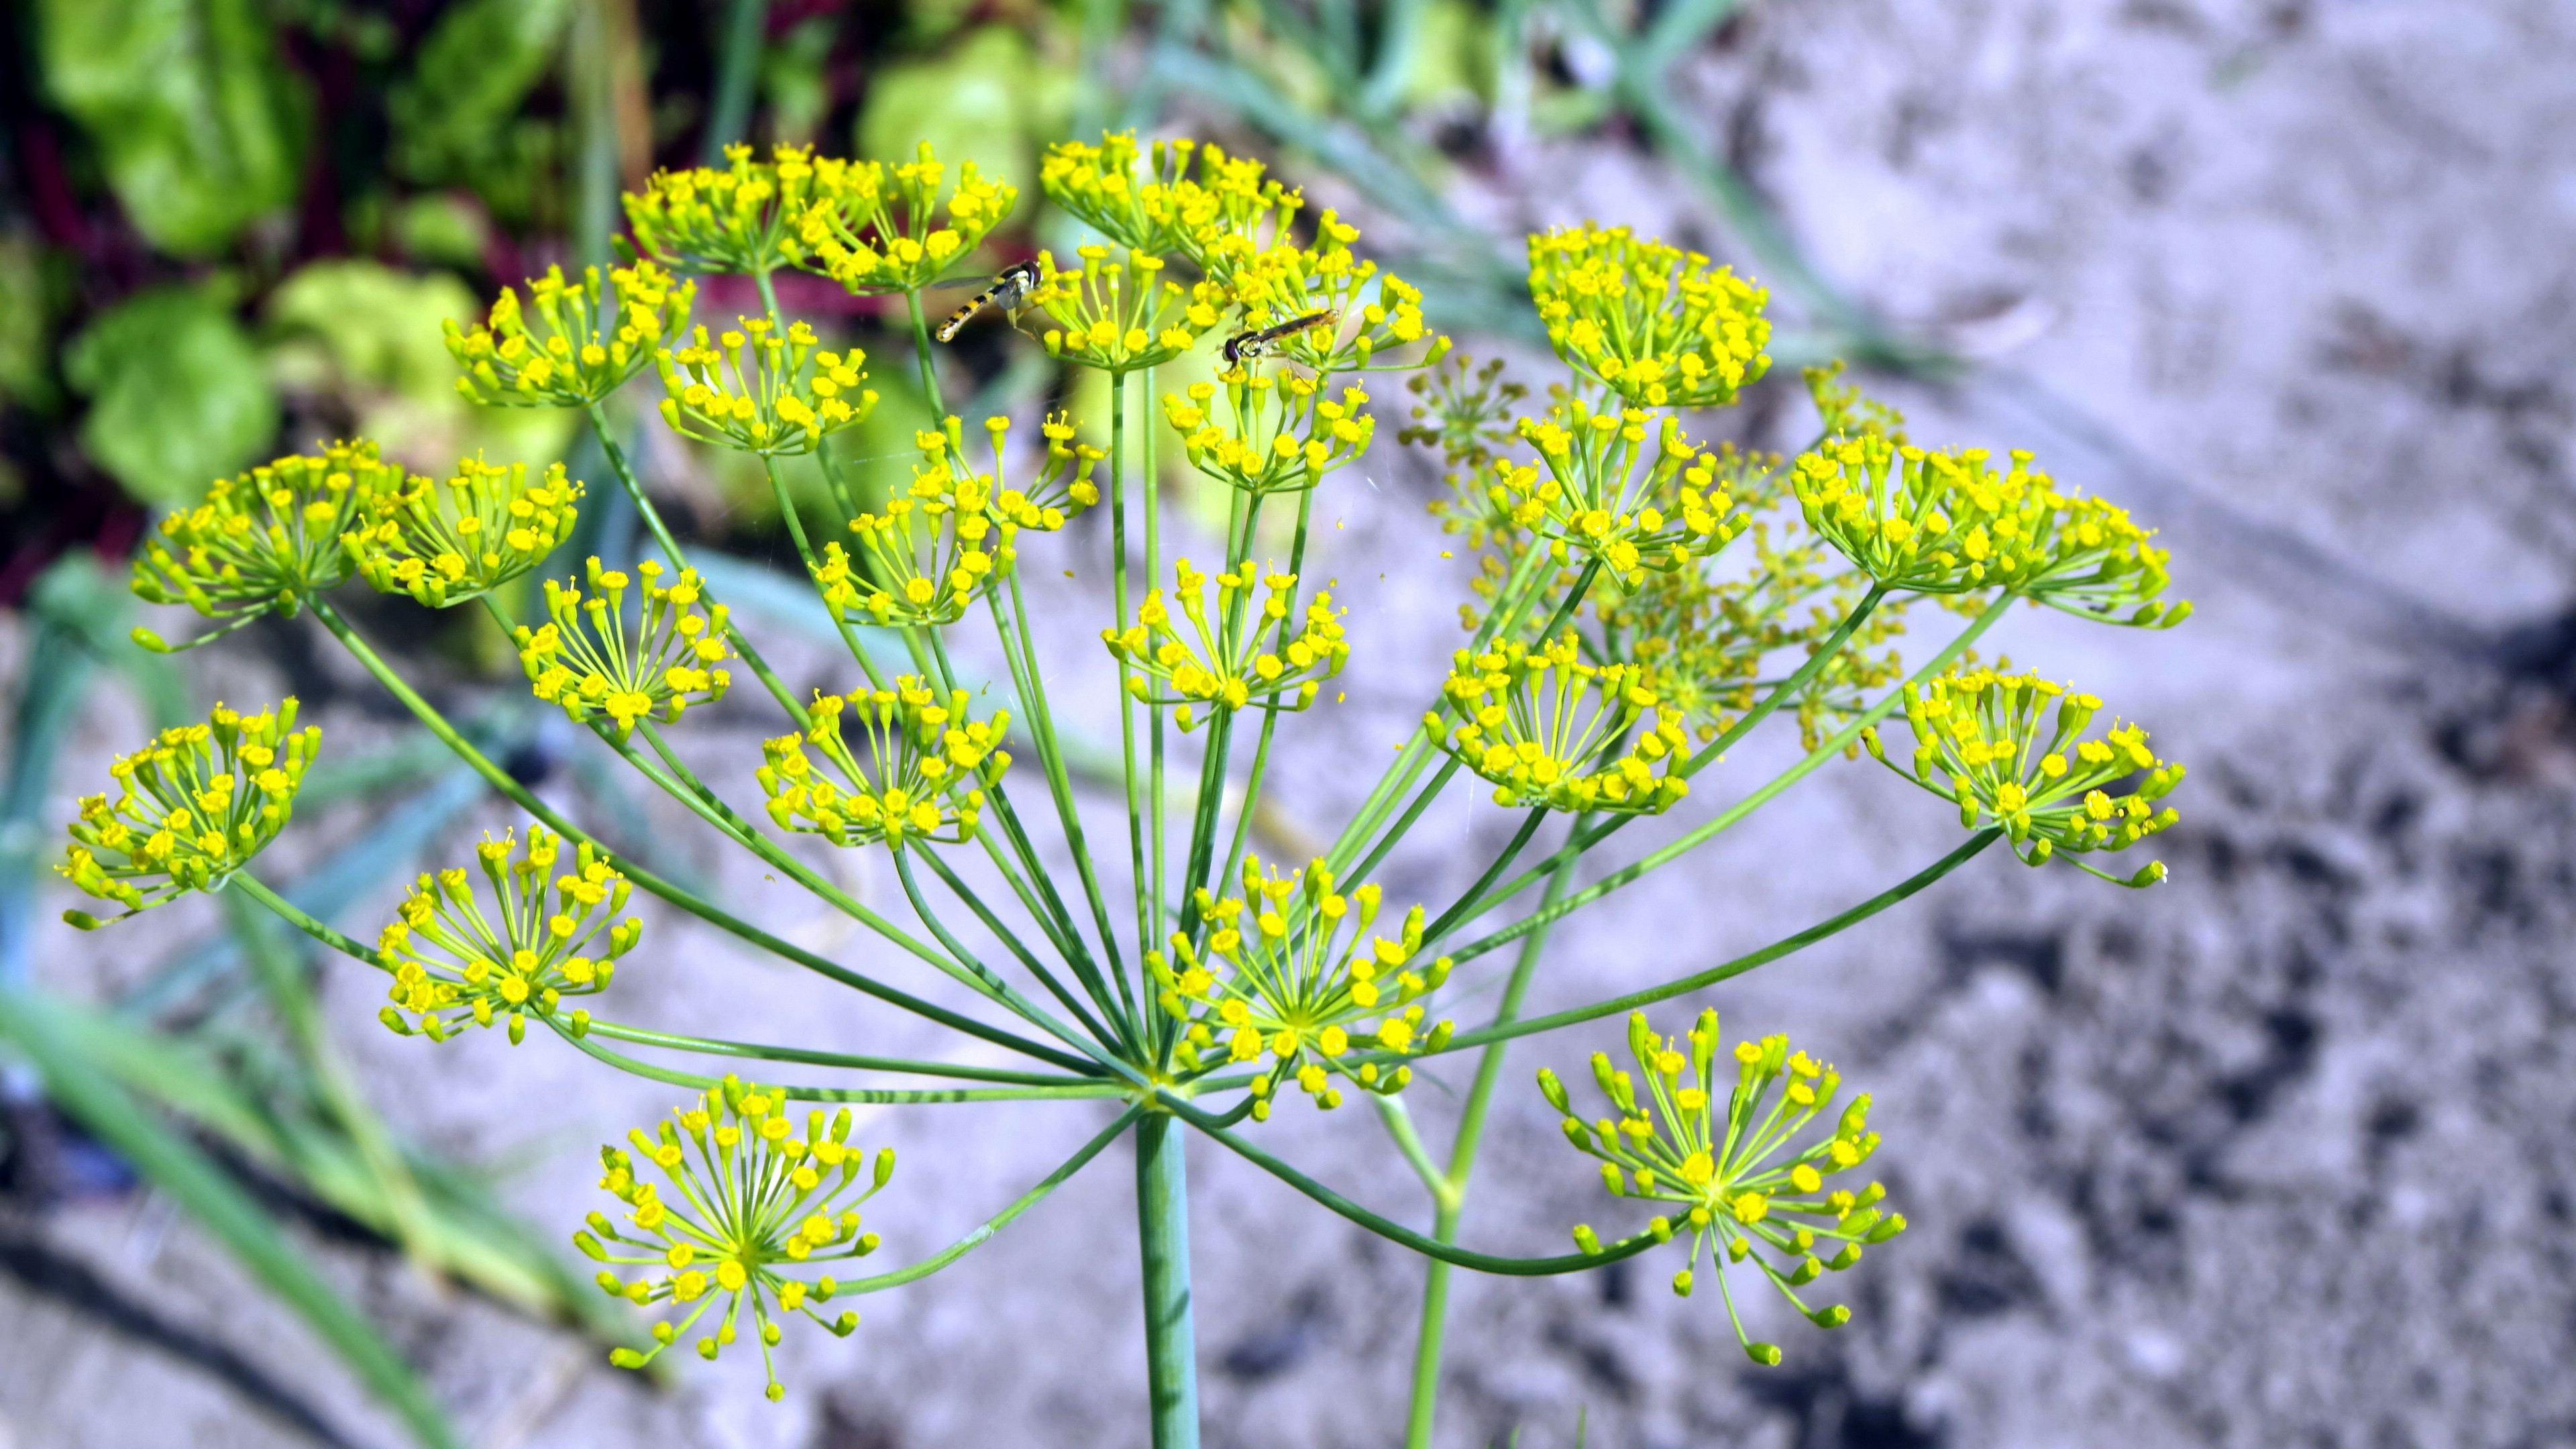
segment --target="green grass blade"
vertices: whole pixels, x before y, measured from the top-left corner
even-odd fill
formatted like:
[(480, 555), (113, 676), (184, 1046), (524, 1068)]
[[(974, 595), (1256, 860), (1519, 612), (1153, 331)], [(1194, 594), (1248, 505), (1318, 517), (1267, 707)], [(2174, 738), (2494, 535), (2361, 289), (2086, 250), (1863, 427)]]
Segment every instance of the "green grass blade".
[(71, 1044), (56, 1006), (32, 992), (0, 988), (0, 1033), (35, 1065), (53, 1101), (186, 1211), (310, 1329), (404, 1423), (416, 1441), (433, 1449), (459, 1449), (459, 1442), (427, 1388), (400, 1355), (316, 1273), (301, 1249), (287, 1239), (247, 1193), (192, 1144), (161, 1122)]

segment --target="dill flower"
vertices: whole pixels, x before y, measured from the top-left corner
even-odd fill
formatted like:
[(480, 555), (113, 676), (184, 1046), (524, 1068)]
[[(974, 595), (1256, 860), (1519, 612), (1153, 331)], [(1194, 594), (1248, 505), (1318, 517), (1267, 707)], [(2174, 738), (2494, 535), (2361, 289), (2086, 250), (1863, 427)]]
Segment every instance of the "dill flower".
[[(248, 624), (271, 610), (291, 618), (306, 597), (346, 582), (355, 566), (342, 534), (358, 522), (371, 495), (401, 489), (405, 476), (400, 466), (381, 462), (376, 443), (360, 440), (332, 444), (321, 456), (291, 455), (213, 485), (200, 505), (165, 516), (133, 565), (131, 582), (134, 593), (155, 604), (185, 604), (223, 626), (179, 648), (194, 647)], [(135, 642), (158, 653), (171, 650), (153, 631), (137, 628)]]
[(558, 1017), (562, 997), (597, 994), (611, 983), (618, 958), (637, 945), (643, 926), (638, 918), (613, 919), (626, 905), (631, 884), (587, 843), (579, 844), (565, 874), (548, 879), (562, 854), (562, 838), (532, 825), (523, 857), (513, 837), (485, 838), (476, 848), (477, 863), (490, 888), (494, 915), (486, 916), (466, 870), (455, 867), (419, 877), (379, 936), (379, 951), (391, 965), (394, 979), (379, 1018), (393, 1033), (442, 1041), (469, 1024), (486, 1027), (503, 1017), (512, 1045), (523, 1041), (527, 1016), (560, 1023), (577, 1036), (587, 1029), (586, 1009)]
[(2151, 535), (2104, 501), (2060, 492), (2047, 474), (2031, 470), (2029, 452), (2012, 451), (2007, 470), (1996, 470), (1986, 449), (1933, 451), (1867, 433), (1830, 439), (1792, 463), (1792, 487), (1811, 527), (1881, 583), (1925, 593), (1964, 593), (1995, 586), (2082, 617), (2143, 627), (2171, 627), (2190, 616), (2190, 604), (2153, 602), (2167, 585), (2166, 552), (2147, 543)]
[(536, 568), (571, 532), (584, 485), (567, 477), (563, 464), (555, 463), (532, 485), (526, 463), (496, 466), (475, 458), (460, 461), (457, 472), (441, 486), (427, 475), (412, 475), (405, 486), (385, 486), (368, 501), (368, 521), (347, 536), (359, 573), (379, 592), (400, 592), (433, 609), (468, 601)]
[[(1350, 653), (1328, 592), (1309, 602), (1291, 633), (1298, 575), (1260, 572), (1248, 559), (1234, 572), (1215, 575), (1216, 597), (1211, 611), (1206, 587), (1210, 580), (1185, 559), (1177, 561), (1172, 594), (1189, 629), (1185, 634), (1161, 588), (1150, 590), (1127, 631), (1103, 630), (1101, 637), (1115, 659), (1139, 672), (1126, 677), (1130, 695), (1148, 704), (1179, 705), (1175, 721), (1185, 733), (1196, 726), (1192, 705), (1207, 705), (1220, 715), (1254, 705), (1273, 711), (1299, 712), (1312, 705), (1323, 681), (1337, 674)], [(1270, 590), (1258, 609), (1251, 607), (1256, 583)]]
[(1049, 353), (1079, 364), (1118, 374), (1158, 365), (1191, 349), (1203, 334), (1217, 325), (1227, 301), (1222, 289), (1203, 281), (1186, 288), (1161, 277), (1166, 265), (1160, 257), (1130, 250), (1123, 261), (1112, 260), (1106, 246), (1086, 245), (1078, 249), (1083, 265), (1072, 273), (1055, 271), (1052, 256), (1041, 253), (1042, 280), (1029, 296), (1030, 305), (1044, 313), (1051, 325), (1039, 337)]
[(1367, 934), (1379, 915), (1381, 889), (1372, 882), (1343, 895), (1322, 859), (1287, 874), (1268, 871), (1255, 856), (1242, 866), (1243, 898), (1216, 899), (1204, 886), (1193, 893), (1201, 918), (1211, 927), (1203, 955), (1182, 932), (1169, 937), (1170, 954), (1150, 953), (1146, 960), (1160, 985), (1159, 1005), (1184, 1024), (1177, 1058), (1190, 1070), (1271, 1059), (1252, 1084), (1255, 1120), (1266, 1120), (1276, 1077), (1288, 1076), (1325, 1111), (1341, 1104), (1335, 1076), (1382, 1095), (1401, 1091), (1412, 1080), (1409, 1066), (1382, 1067), (1375, 1058), (1439, 1050), (1455, 1028), (1446, 1019), (1426, 1027), (1424, 998), (1446, 981), (1452, 962), (1443, 956), (1420, 970), (1409, 969), (1422, 945), (1425, 912), (1417, 905), (1406, 914), (1394, 940)]
[[(68, 827), (73, 843), (58, 871), (86, 894), (124, 906), (120, 920), (193, 891), (218, 889), (283, 830), (291, 815), (293, 798), (319, 746), (319, 728), (294, 729), (299, 703), (291, 695), (272, 708), (247, 716), (218, 703), (205, 724), (166, 729), (152, 744), (110, 764), (120, 794), (112, 804), (104, 793), (82, 798), (77, 819)], [(66, 911), (65, 922), (86, 931), (105, 924), (87, 912)]]
[(1311, 490), (1330, 471), (1363, 455), (1374, 439), (1375, 418), (1363, 410), (1369, 399), (1363, 387), (1346, 386), (1334, 397), (1314, 377), (1291, 371), (1265, 377), (1240, 367), (1224, 374), (1226, 422), (1219, 422), (1213, 409), (1217, 384), (1203, 381), (1190, 384), (1185, 394), (1166, 394), (1162, 400), (1166, 419), (1182, 439), (1185, 456), (1200, 471), (1245, 493), (1260, 495)]
[(608, 272), (614, 291), (604, 294), (600, 269), (586, 267), (579, 285), (568, 281), (559, 266), (529, 282), (530, 302), (540, 326), (532, 330), (515, 289), (505, 288), (491, 307), (487, 323), (466, 331), (450, 318), (444, 325), (447, 349), (463, 370), (457, 390), (469, 400), (482, 405), (584, 407), (606, 397), (632, 377), (685, 323), (695, 295), (695, 284), (680, 282), (650, 260)]
[(1394, 365), (1408, 367), (1437, 363), (1449, 351), (1449, 339), (1429, 332), (1421, 314), (1419, 289), (1350, 250), (1360, 233), (1328, 210), (1319, 217), (1312, 246), (1276, 245), (1251, 255), (1226, 273), (1225, 285), (1253, 328), (1311, 316), (1328, 316), (1331, 321), (1292, 332), (1270, 344), (1276, 353), (1320, 372), (1369, 369), (1376, 354), (1428, 339), (1431, 345), (1418, 361)]
[[(2086, 872), (2135, 888), (2159, 883), (2166, 875), (2162, 862), (2151, 862), (2127, 878), (2111, 876), (2074, 857), (2094, 851), (2117, 852), (2176, 823), (2177, 811), (2152, 806), (2180, 784), (2185, 768), (2156, 758), (2140, 725), (2113, 726), (2097, 739), (2082, 739), (2102, 701), (2030, 674), (2011, 676), (1972, 667), (1904, 690), (1904, 710), (1916, 744), (1909, 772), (1892, 764), (1873, 728), (1862, 739), (1874, 758), (1959, 805), (1962, 824), (1972, 829), (1989, 816), (2027, 863), (2036, 867), (2061, 852)], [(2051, 699), (2057, 700), (2046, 744), (2041, 743), (2042, 711)], [(2107, 788), (2143, 770), (2133, 789), (2116, 796)]]
[(1195, 146), (1193, 156), (1188, 142), (1175, 142), (1182, 174), (1173, 182), (1181, 214), (1179, 251), (1213, 281), (1229, 287), (1249, 260), (1292, 242), (1294, 220), (1304, 204), (1301, 193), (1270, 176), (1259, 159), (1230, 155), (1214, 143)]
[[(894, 850), (915, 839), (932, 843), (961, 843), (974, 837), (986, 799), (983, 788), (998, 781), (1012, 759), (1002, 746), (1010, 723), (1007, 709), (982, 720), (971, 719), (967, 691), (939, 692), (918, 676), (897, 677), (892, 688), (817, 696), (809, 711), (809, 729), (764, 741), (764, 765), (755, 772), (773, 821), (782, 829), (820, 835), (839, 846), (884, 842)], [(865, 737), (867, 761), (863, 764), (845, 736), (840, 717), (846, 708)], [(820, 765), (808, 754), (808, 745), (823, 757)]]
[(923, 457), (909, 486), (878, 511), (850, 521), (860, 555), (855, 559), (837, 542), (828, 543), (812, 572), (824, 602), (845, 618), (885, 625), (946, 624), (960, 618), (974, 598), (1006, 577), (1016, 561), (1016, 539), (1021, 530), (1051, 532), (1063, 527), (1070, 513), (1098, 502), (1098, 491), (1088, 475), (1102, 451), (1075, 441), (1075, 428), (1066, 414), (1054, 414), (1042, 426), (1048, 453), (1028, 491), (1000, 486), (1009, 419), (995, 415), (985, 421), (995, 463), (991, 473), (962, 473), (962, 423), (951, 415), (940, 430), (915, 434)]
[(1636, 664), (1596, 664), (1586, 661), (1572, 631), (1535, 647), (1506, 638), (1480, 653), (1458, 650), (1443, 690), (1462, 717), (1453, 727), (1436, 711), (1425, 715), (1424, 727), (1434, 744), (1494, 786), (1494, 801), (1507, 806), (1633, 814), (1661, 813), (1688, 794), (1688, 782), (1671, 770), (1687, 753), (1686, 731)]
[[(889, 1183), (896, 1163), (892, 1147), (879, 1149), (871, 1171), (864, 1151), (850, 1142), (851, 1112), (810, 1110), (799, 1136), (782, 1088), (750, 1086), (731, 1074), (649, 1134), (638, 1127), (627, 1135), (634, 1152), (604, 1144), (600, 1185), (626, 1207), (624, 1229), (596, 1210), (573, 1236), (575, 1247), (597, 1262), (647, 1270), (628, 1280), (605, 1268), (596, 1279), (603, 1291), (639, 1305), (661, 1302), (688, 1309), (684, 1317), (654, 1324), (650, 1350), (615, 1349), (610, 1361), (621, 1368), (640, 1369), (722, 1303), (717, 1320), (695, 1345), (700, 1357), (713, 1361), (748, 1325), (759, 1341), (772, 1402), (785, 1396), (772, 1362), (782, 1318), (800, 1313), (842, 1338), (859, 1322), (853, 1310), (828, 1319), (812, 1305), (829, 1302), (839, 1286), (831, 1275), (802, 1276), (818, 1266), (863, 1258), (877, 1249), (879, 1237), (863, 1231), (859, 1207)], [(671, 1186), (675, 1201), (639, 1174), (638, 1160), (651, 1163)]]
[(1586, 225), (1531, 235), (1529, 284), (1554, 351), (1564, 362), (1635, 406), (1687, 408), (1723, 406), (1768, 369), (1769, 324), (1762, 314), (1769, 294), (1722, 266), (1711, 270), (1708, 258), (1634, 235), (1627, 229)]
[[(1810, 1309), (1795, 1291), (1827, 1272), (1848, 1269), (1867, 1247), (1904, 1232), (1904, 1216), (1881, 1211), (1882, 1186), (1825, 1191), (1824, 1180), (1865, 1162), (1880, 1140), (1865, 1128), (1870, 1098), (1861, 1094), (1842, 1113), (1832, 1132), (1798, 1148), (1792, 1140), (1829, 1108), (1841, 1083), (1834, 1069), (1790, 1049), (1785, 1035), (1739, 1042), (1732, 1053), (1735, 1080), (1722, 1111), (1714, 1090), (1720, 1061), (1717, 1012), (1704, 1010), (1682, 1046), (1655, 1035), (1641, 1011), (1629, 1018), (1629, 1043), (1645, 1087), (1600, 1052), (1591, 1057), (1593, 1076), (1620, 1116), (1587, 1124), (1573, 1113), (1567, 1090), (1551, 1070), (1537, 1073), (1542, 1093), (1564, 1116), (1563, 1131), (1576, 1148), (1601, 1160), (1603, 1184), (1613, 1195), (1674, 1204), (1681, 1221), (1659, 1215), (1652, 1226), (1659, 1238), (1679, 1230), (1689, 1237), (1690, 1259), (1672, 1281), (1676, 1294), (1689, 1296), (1703, 1255), (1714, 1270), (1738, 1342), (1757, 1364), (1778, 1364), (1781, 1349), (1746, 1336), (1728, 1287), (1726, 1268), (1749, 1260), (1802, 1315), (1827, 1330), (1849, 1321), (1844, 1305)], [(1596, 1235), (1580, 1226), (1574, 1236), (1585, 1251), (1595, 1251)]]
[[(1635, 587), (1649, 568), (1674, 569), (1725, 546), (1742, 526), (1720, 468), (1737, 472), (1741, 455), (1704, 449), (1686, 439), (1677, 418), (1628, 409), (1594, 411), (1577, 398), (1540, 419), (1522, 418), (1517, 429), (1540, 457), (1538, 466), (1504, 462), (1495, 469), (1490, 495), (1496, 511), (1507, 513), (1515, 525), (1546, 539), (1559, 563), (1578, 550), (1599, 561), (1618, 580)], [(1645, 447), (1651, 430), (1655, 442), (1651, 456)]]
[(803, 320), (790, 323), (782, 334), (768, 319), (738, 318), (738, 326), (712, 339), (703, 325), (686, 346), (658, 351), (655, 362), (666, 393), (661, 414), (674, 432), (767, 457), (814, 452), (828, 435), (862, 423), (879, 399), (874, 389), (863, 389), (865, 352), (854, 347), (843, 353), (816, 349), (817, 335)]
[(1068, 140), (1050, 145), (1040, 161), (1040, 184), (1049, 201), (1122, 247), (1158, 256), (1186, 252), (1193, 231), (1183, 216), (1184, 204), (1203, 189), (1185, 178), (1196, 143), (1186, 139), (1153, 142), (1149, 149), (1140, 146), (1134, 130), (1104, 134), (1098, 145)]
[(514, 631), (522, 664), (539, 699), (558, 704), (576, 725), (605, 714), (614, 737), (624, 742), (639, 720), (655, 715), (675, 723), (689, 705), (720, 700), (729, 689), (730, 672), (714, 666), (729, 656), (722, 637), (726, 607), (706, 604), (696, 571), (684, 568), (669, 586), (658, 582), (664, 566), (648, 558), (635, 566), (642, 583), (640, 610), (631, 632), (624, 608), (630, 578), (624, 571), (604, 570), (596, 556), (587, 559), (588, 598), (576, 587), (546, 579), (544, 592), (551, 621), (533, 630), (523, 624)]
[(956, 189), (940, 205), (945, 169), (928, 141), (922, 141), (914, 162), (891, 164), (869, 161), (820, 160), (813, 194), (794, 217), (797, 264), (832, 278), (852, 293), (862, 295), (916, 290), (939, 279), (950, 267), (970, 254), (1013, 208), (1018, 192), (1010, 183), (983, 176), (972, 160), (959, 164)]
[(642, 193), (624, 193), (624, 207), (639, 247), (665, 265), (697, 273), (758, 274), (798, 260), (797, 222), (813, 189), (816, 170), (810, 147), (776, 146), (768, 162), (755, 161), (752, 146), (739, 144), (726, 147), (727, 167), (655, 172)]

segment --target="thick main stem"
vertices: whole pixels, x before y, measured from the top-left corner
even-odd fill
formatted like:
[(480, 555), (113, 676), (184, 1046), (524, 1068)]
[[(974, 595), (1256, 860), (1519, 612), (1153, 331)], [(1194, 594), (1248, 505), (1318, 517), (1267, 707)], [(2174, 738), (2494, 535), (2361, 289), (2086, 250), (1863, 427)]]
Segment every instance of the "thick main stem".
[(1195, 1345), (1189, 1258), (1185, 1134), (1172, 1116), (1158, 1111), (1144, 1116), (1136, 1128), (1137, 1196), (1153, 1449), (1197, 1449), (1199, 1434)]

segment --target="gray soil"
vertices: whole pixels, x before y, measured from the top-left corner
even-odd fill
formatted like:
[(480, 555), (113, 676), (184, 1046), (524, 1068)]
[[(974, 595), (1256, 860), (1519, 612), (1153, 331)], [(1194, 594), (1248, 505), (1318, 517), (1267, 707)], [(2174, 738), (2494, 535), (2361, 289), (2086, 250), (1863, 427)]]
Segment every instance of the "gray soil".
[[(1568, 1279), (1458, 1279), (1440, 1441), (1607, 1445), (1878, 1449), (2063, 1445), (2543, 1446), (2576, 1443), (2576, 1292), (2566, 936), (2572, 917), (2576, 389), (2576, 11), (2541, 0), (2440, 4), (1809, 0), (1759, 7), (1677, 78), (1690, 122), (1749, 172), (1820, 268), (1880, 314), (1983, 359), (1957, 387), (1890, 386), (1922, 441), (2034, 447), (2045, 465), (2163, 525), (2197, 618), (2175, 634), (2126, 635), (2018, 613), (1992, 638), (2015, 661), (2082, 682), (2191, 766), (2165, 887), (2140, 894), (1993, 855), (1871, 925), (1709, 994), (1732, 1036), (1783, 1031), (1876, 1096), (1881, 1175), (1913, 1229), (1835, 1283), (1853, 1321), (1824, 1335), (1745, 1291), (1749, 1329), (1786, 1347), (1781, 1368), (1747, 1365), (1711, 1292), (1675, 1299), (1669, 1256)], [(657, 1392), (605, 1367), (597, 1347), (414, 1276), (399, 1260), (317, 1226), (313, 1252), (420, 1363), (475, 1445), (1138, 1445), (1144, 1409), (1129, 1164), (1124, 1146), (946, 1275), (872, 1301), (854, 1339), (791, 1333), (774, 1407), (746, 1350)], [(148, 1196), (103, 1196), (0, 1218), (0, 1446), (396, 1442), (394, 1427), (229, 1262)], [(1211, 1445), (1340, 1448), (1400, 1440), (1420, 1265), (1203, 1140), (1191, 1152), (1203, 1392)], [(1878, 890), (1955, 843), (1952, 813), (1864, 761), (1842, 766), (1560, 932), (1531, 998), (1541, 1011), (1652, 983), (1762, 943)], [(509, 1200), (555, 1232), (598, 1203), (592, 1149), (678, 1100), (549, 1044), (400, 1042), (370, 1024), (379, 987), (340, 964), (328, 1003), (373, 1098), (409, 1134), (502, 1171)], [(1463, 573), (1422, 520), (1431, 482), (1386, 439), (1328, 498), (1319, 562), (1352, 607), (1351, 701), (1283, 731), (1279, 798), (1308, 827), (1339, 821), (1442, 663)], [(903, 1054), (954, 1052), (942, 1036), (662, 915), (618, 990), (641, 1023)], [(866, 1123), (905, 1163), (872, 1223), (900, 1263), (963, 1232), (1108, 1119), (1081, 1105), (900, 1108)], [(1617, 1046), (1609, 1021), (1515, 1047), (1466, 1219), (1469, 1244), (1499, 1253), (1563, 1252), (1570, 1224), (1638, 1225), (1563, 1142), (1528, 1073)], [(1627, 152), (1537, 144), (1461, 177), (1462, 196), (1500, 232), (1595, 215), (1727, 251), (1699, 201)], [(1291, 1105), (1260, 1138), (1364, 1203), (1423, 1222), (1423, 1195), (1364, 1106), (1324, 1116)], [(1390, 900), (1448, 899), (1510, 826), (1489, 803), (1454, 791), (1384, 877)], [(677, 849), (744, 911), (912, 983), (892, 956), (695, 837)], [(207, 913), (104, 938), (46, 937), (41, 977), (68, 991), (129, 977)], [(1076, 530), (1068, 562), (1031, 552), (1059, 659), (1090, 649), (1104, 535)], [(740, 794), (763, 720), (745, 691), (686, 735), (704, 770)], [(1747, 403), (1748, 436), (1793, 448), (1809, 416), (1786, 384)], [(1774, 738), (1702, 779), (1706, 800), (1758, 783), (1795, 745)], [(1408, 1095), (1437, 1142), (1469, 1073), (1453, 1058)], [(900, 900), (879, 862), (836, 863), (869, 901)], [(1458, 1015), (1481, 1010), (1499, 955), (1461, 974)], [(791, 673), (839, 684), (823, 654), (788, 648)], [(121, 705), (95, 720), (101, 741), (133, 732)], [(388, 728), (351, 706), (340, 739)], [(318, 825), (308, 854), (364, 824)]]

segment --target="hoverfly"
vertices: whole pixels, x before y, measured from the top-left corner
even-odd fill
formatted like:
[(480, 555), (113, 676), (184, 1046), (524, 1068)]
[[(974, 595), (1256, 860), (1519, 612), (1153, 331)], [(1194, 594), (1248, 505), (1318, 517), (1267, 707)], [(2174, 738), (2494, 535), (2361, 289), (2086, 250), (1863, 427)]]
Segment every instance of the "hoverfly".
[(1270, 326), (1240, 333), (1228, 339), (1222, 346), (1222, 357), (1229, 367), (1240, 365), (1244, 360), (1264, 355), (1273, 343), (1314, 327), (1333, 324), (1339, 319), (1336, 312), (1327, 310), (1309, 314)]
[(938, 342), (947, 343), (977, 314), (989, 306), (1007, 312), (1015, 312), (1023, 306), (1041, 278), (1039, 266), (1035, 261), (1019, 261), (1004, 267), (987, 287), (968, 300), (942, 322), (934, 334)]

